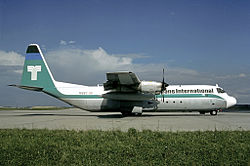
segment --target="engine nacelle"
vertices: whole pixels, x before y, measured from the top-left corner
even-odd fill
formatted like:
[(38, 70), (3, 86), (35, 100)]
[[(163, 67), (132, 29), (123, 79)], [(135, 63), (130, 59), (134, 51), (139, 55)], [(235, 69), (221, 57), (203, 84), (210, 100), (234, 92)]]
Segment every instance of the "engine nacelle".
[(161, 92), (162, 84), (161, 82), (149, 81), (142, 81), (139, 86), (139, 90), (143, 92), (157, 93)]

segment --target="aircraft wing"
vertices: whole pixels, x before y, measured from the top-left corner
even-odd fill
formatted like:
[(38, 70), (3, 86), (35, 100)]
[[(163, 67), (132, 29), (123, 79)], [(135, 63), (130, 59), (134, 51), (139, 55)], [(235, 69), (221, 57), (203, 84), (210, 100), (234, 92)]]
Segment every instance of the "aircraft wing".
[(138, 88), (141, 82), (137, 76), (136, 77), (135, 73), (127, 71), (123, 71), (121, 72), (112, 72), (106, 73), (107, 78), (107, 82), (105, 83), (104, 84), (104, 89), (106, 90), (110, 90), (118, 92), (135, 92), (139, 91)]

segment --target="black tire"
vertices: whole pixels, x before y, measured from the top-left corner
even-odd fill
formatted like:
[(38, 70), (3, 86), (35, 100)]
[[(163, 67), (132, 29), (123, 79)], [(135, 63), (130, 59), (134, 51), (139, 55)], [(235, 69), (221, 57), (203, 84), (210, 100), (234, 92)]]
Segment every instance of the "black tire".
[(139, 113), (125, 112), (121, 112), (123, 117), (132, 116), (141, 116), (142, 114), (143, 113)]
[(134, 113), (135, 116), (142, 116), (142, 113)]
[(131, 116), (132, 114), (132, 112), (121, 112), (123, 117)]
[(128, 112), (121, 112), (122, 116), (124, 117), (128, 116)]
[(217, 115), (218, 111), (216, 110), (212, 110), (214, 111), (210, 111), (210, 115), (214, 116)]

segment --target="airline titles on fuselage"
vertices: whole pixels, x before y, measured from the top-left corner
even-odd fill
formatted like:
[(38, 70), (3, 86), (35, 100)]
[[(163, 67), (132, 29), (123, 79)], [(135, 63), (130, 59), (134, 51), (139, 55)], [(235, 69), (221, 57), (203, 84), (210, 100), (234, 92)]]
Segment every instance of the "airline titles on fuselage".
[(196, 93), (214, 93), (214, 91), (211, 87), (211, 89), (176, 89), (166, 90), (165, 93), (168, 94), (179, 94), (177, 93), (183, 94), (183, 93), (187, 94), (191, 93), (189, 94), (193, 93), (191, 94)]

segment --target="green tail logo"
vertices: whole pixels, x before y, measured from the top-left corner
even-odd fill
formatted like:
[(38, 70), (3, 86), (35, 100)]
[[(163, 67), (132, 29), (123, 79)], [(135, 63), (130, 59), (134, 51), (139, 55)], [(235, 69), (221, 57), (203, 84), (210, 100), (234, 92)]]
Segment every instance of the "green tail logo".
[(33, 44), (29, 45), (26, 52), (25, 61), (23, 69), (22, 79), (21, 82), (21, 86), (31, 87), (38, 88), (46, 89), (49, 88), (53, 88), (54, 86), (54, 80), (52, 75), (50, 71), (42, 53), (38, 45), (36, 44)]

